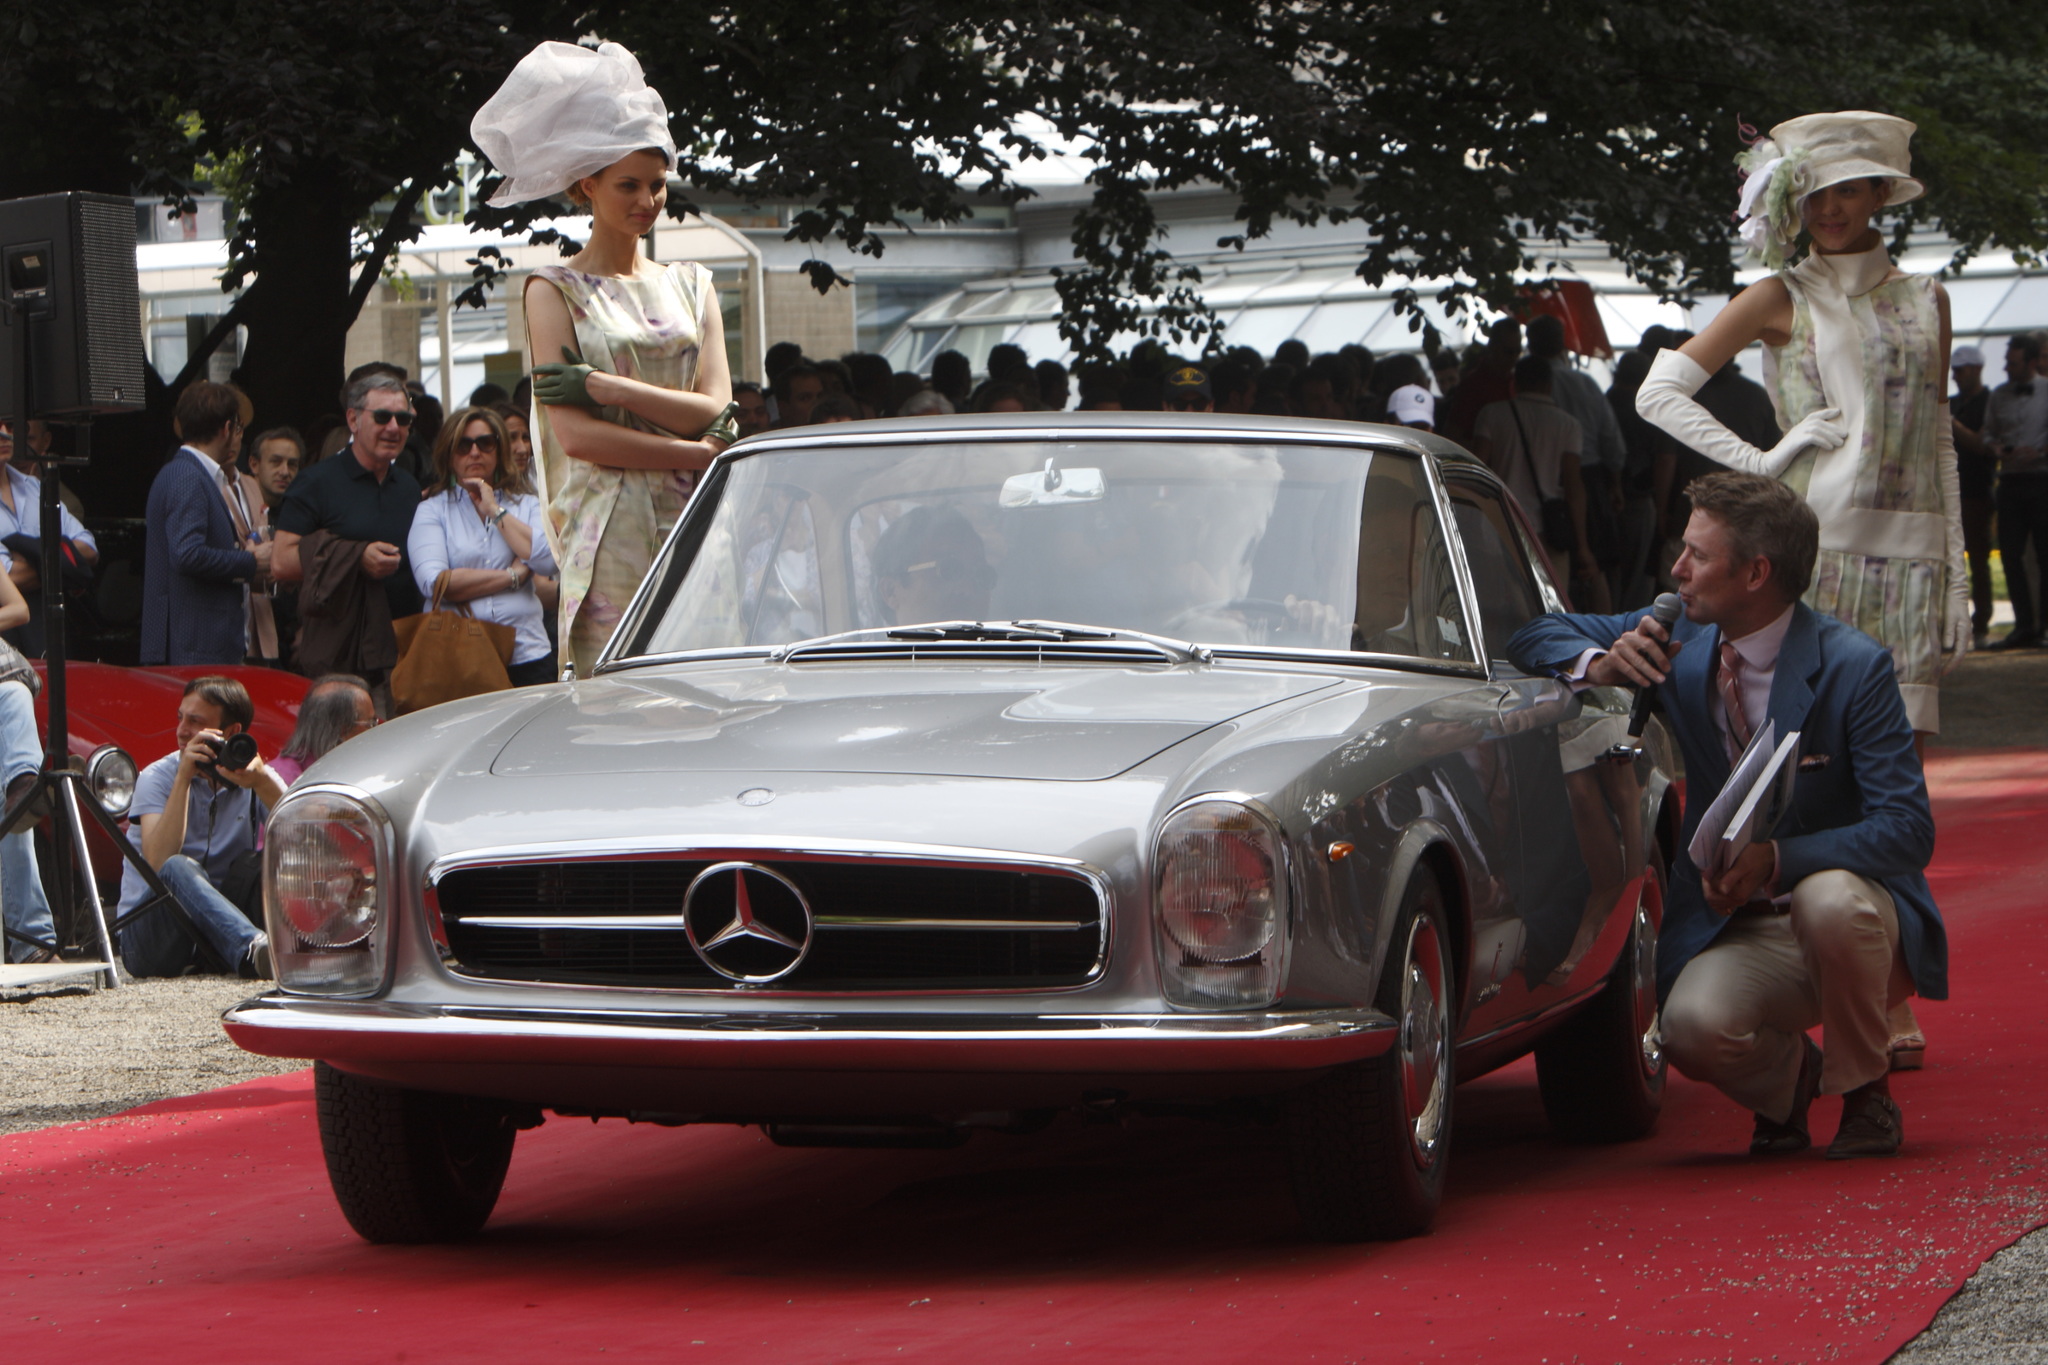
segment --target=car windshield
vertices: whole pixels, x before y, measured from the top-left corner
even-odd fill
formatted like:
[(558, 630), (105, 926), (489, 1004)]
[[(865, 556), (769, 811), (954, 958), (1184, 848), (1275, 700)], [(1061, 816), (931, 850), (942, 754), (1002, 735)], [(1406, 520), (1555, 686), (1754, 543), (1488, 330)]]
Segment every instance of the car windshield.
[(656, 589), (624, 628), (619, 657), (782, 645), (840, 632), (936, 622), (1042, 620), (1138, 631), (1214, 646), (1371, 652), (1469, 662), (1470, 639), (1422, 463), (1409, 453), (1349, 447), (1257, 442), (1080, 439), (1063, 441), (874, 444), (774, 450), (730, 463), (709, 485), (653, 573)]

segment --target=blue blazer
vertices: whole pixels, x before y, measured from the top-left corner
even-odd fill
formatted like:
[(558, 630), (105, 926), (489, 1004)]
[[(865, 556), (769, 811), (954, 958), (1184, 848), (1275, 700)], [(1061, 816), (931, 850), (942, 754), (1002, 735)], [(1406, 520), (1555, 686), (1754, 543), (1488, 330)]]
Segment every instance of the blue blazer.
[(169, 459), (153, 481), (148, 499), (139, 662), (146, 664), (239, 664), (244, 660), (246, 622), (243, 586), (255, 573), (254, 555), (241, 543), (217, 485), (183, 448)]
[[(1933, 853), (1934, 828), (1924, 776), (1897, 687), (1890, 653), (1875, 640), (1802, 604), (1797, 605), (1776, 666), (1768, 710), (1779, 734), (1802, 731), (1793, 805), (1777, 827), (1781, 889), (1823, 870), (1848, 870), (1887, 886), (1897, 906), (1903, 956), (1920, 996), (1948, 998), (1946, 933), (1923, 872)], [(1729, 778), (1731, 766), (1711, 706), (1721, 631), (1680, 618), (1671, 634), (1684, 644), (1658, 696), (1682, 753), (1687, 777), (1683, 843), (1688, 844), (1700, 818)], [(1570, 667), (1587, 647), (1607, 648), (1648, 614), (1646, 609), (1619, 615), (1547, 615), (1533, 620), (1513, 636), (1507, 650), (1517, 666), (1543, 675)], [(1699, 873), (1683, 847), (1676, 851), (1658, 957), (1659, 994), (1667, 994), (1684, 965), (1713, 942), (1727, 921), (1707, 906)]]

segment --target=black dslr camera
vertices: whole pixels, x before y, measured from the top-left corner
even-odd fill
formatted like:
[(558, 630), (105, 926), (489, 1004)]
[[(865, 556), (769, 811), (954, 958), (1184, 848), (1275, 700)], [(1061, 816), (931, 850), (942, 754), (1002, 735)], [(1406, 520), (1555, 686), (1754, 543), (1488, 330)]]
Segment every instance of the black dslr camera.
[(239, 732), (222, 740), (209, 740), (205, 741), (214, 754), (212, 762), (201, 762), (201, 766), (213, 771), (223, 770), (238, 771), (245, 769), (258, 756), (258, 744), (248, 732)]

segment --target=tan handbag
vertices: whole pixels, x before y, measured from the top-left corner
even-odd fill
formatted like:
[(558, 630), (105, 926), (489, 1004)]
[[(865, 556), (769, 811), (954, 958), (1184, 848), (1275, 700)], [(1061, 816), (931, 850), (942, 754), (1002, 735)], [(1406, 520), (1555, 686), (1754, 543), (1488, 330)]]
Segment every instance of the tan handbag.
[(397, 714), (406, 714), (445, 702), (511, 688), (508, 667), (517, 636), (514, 627), (477, 620), (463, 603), (444, 610), (442, 606), (448, 576), (445, 572), (437, 582), (429, 611), (393, 622), (400, 655), (389, 679)]

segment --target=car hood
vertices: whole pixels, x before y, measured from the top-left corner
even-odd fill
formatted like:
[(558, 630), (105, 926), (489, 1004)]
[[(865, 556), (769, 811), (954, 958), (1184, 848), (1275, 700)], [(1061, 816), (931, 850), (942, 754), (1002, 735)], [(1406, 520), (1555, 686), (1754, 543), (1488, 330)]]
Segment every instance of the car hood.
[(1252, 711), (1336, 686), (1330, 676), (1233, 668), (1110, 669), (1079, 667), (997, 670), (942, 667), (874, 668), (754, 664), (726, 669), (694, 669), (581, 683), (537, 710), (497, 755), (491, 771), (509, 778), (671, 771), (826, 772), (1088, 781), (1110, 778), (1203, 731)]

